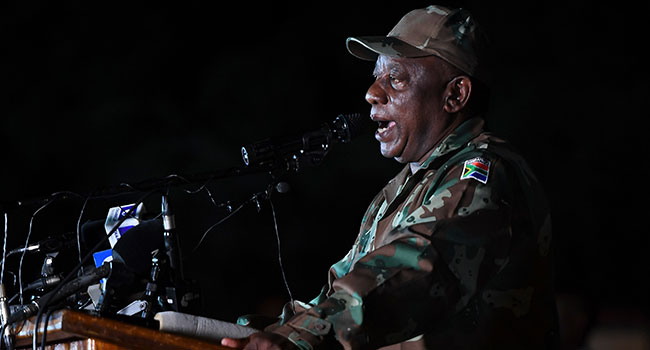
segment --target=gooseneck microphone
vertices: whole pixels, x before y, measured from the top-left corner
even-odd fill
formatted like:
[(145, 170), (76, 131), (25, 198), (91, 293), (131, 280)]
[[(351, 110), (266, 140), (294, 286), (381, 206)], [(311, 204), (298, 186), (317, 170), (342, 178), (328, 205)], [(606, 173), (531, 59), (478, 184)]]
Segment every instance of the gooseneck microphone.
[(346, 143), (361, 132), (363, 128), (363, 120), (360, 114), (353, 114), (349, 115), (340, 115), (332, 122), (323, 124), (320, 129), (300, 135), (278, 139), (267, 139), (241, 147), (241, 155), (246, 166), (255, 165), (263, 165), (289, 157), (296, 154), (318, 151), (326, 151), (329, 146), (333, 143)]

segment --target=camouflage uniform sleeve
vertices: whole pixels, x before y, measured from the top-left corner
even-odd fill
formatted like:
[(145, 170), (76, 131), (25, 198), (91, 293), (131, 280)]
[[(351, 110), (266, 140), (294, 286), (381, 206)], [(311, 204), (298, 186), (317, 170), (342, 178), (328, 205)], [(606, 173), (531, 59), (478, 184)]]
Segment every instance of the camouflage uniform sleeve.
[(346, 349), (370, 349), (405, 341), (418, 336), (447, 321), (455, 314), (461, 312), (478, 290), (506, 264), (510, 238), (509, 231), (510, 209), (506, 183), (508, 179), (501, 163), (493, 159), (489, 182), (485, 184), (473, 179), (460, 180), (462, 162), (452, 167), (437, 188), (425, 187), (415, 198), (401, 219), (392, 223), (391, 228), (374, 249), (357, 261), (349, 272), (332, 283), (333, 294), (314, 307), (298, 314), (274, 331), (287, 337), (302, 349), (314, 349), (330, 338), (334, 338)]

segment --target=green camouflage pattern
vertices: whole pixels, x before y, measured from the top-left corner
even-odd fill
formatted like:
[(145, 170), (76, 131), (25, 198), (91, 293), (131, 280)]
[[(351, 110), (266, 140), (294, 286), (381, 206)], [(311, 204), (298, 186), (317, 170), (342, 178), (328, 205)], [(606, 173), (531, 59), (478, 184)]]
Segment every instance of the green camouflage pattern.
[[(309, 305), (302, 304), (295, 316), (272, 327), (272, 331), (288, 337), (301, 349), (316, 349), (335, 340), (345, 349), (375, 349), (385, 347), (408, 349), (548, 349), (557, 345), (557, 326), (551, 276), (551, 225), (547, 206), (539, 184), (522, 159), (503, 141), (483, 131), (483, 119), (475, 118), (464, 123), (428, 154), (418, 171), (412, 175), (408, 165), (376, 196), (363, 217), (359, 234), (349, 253), (331, 267), (328, 284)], [(490, 161), (487, 184), (474, 179), (460, 179), (464, 161), (478, 156)]]

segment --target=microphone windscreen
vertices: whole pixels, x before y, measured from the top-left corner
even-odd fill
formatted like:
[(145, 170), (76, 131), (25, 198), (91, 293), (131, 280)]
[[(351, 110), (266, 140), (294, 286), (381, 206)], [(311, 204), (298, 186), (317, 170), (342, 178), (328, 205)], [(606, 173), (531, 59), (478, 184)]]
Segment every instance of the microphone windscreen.
[(80, 243), (83, 251), (87, 252), (100, 242), (100, 240), (104, 242), (98, 250), (105, 250), (111, 248), (109, 242), (107, 238), (106, 233), (104, 226), (105, 220), (89, 220), (84, 223), (81, 227), (80, 232)]
[(164, 248), (163, 234), (164, 230), (162, 220), (158, 219), (152, 219), (150, 220), (144, 220), (139, 224), (126, 231), (113, 247), (114, 253), (118, 253), (125, 265), (139, 275), (147, 275), (151, 270), (152, 251), (158, 249), (162, 252)]

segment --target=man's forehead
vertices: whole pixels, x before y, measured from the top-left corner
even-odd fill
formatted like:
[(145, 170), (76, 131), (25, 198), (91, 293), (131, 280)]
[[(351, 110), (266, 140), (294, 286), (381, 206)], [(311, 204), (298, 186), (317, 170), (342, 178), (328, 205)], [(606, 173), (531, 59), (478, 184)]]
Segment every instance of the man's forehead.
[(398, 57), (394, 57), (383, 55), (379, 55), (375, 63), (375, 66), (373, 72), (375, 75), (383, 71), (389, 71), (396, 68), (401, 68), (412, 67), (417, 65), (430, 66), (433, 62), (433, 64), (437, 63), (435, 56), (427, 56), (414, 58)]
[(379, 55), (375, 63), (374, 74), (384, 70), (389, 70), (398, 67), (404, 66), (406, 63), (404, 58), (396, 58), (383, 55)]

